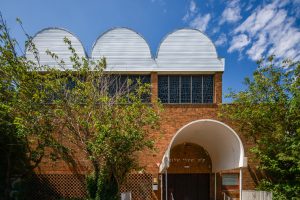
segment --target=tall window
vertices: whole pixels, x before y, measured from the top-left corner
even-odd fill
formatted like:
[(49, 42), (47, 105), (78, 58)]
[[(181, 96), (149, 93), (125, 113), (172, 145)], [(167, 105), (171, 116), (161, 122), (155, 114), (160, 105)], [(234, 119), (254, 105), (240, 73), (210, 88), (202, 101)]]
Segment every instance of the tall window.
[(158, 78), (158, 96), (162, 103), (213, 103), (213, 89), (214, 91), (213, 82), (213, 75), (192, 75), (188, 76), (180, 75), (182, 76), (164, 75), (160, 75)]
[[(118, 92), (121, 92), (125, 94), (136, 89), (138, 81), (139, 80), (140, 80), (142, 84), (150, 84), (151, 80), (151, 79), (150, 75), (111, 75), (110, 78), (111, 80), (109, 84), (109, 94), (111, 95), (115, 95), (117, 91)], [(150, 102), (150, 95), (144, 95), (142, 98), (144, 102)], [(129, 85), (127, 84), (129, 79), (130, 81), (131, 79), (131, 84)]]

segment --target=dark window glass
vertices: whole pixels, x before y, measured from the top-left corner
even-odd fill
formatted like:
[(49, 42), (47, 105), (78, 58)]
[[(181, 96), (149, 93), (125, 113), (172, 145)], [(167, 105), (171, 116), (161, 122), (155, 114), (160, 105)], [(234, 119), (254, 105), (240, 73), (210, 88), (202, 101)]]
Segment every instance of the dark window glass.
[(141, 75), (143, 76), (139, 76), (141, 80), (142, 83), (145, 84), (149, 84), (151, 82), (151, 78), (150, 75)]
[(120, 77), (118, 83), (118, 92), (122, 94), (126, 94), (128, 91), (128, 76), (124, 75), (123, 75), (121, 76)]
[(181, 79), (181, 103), (191, 103), (191, 76), (182, 76)]
[(159, 76), (158, 79), (158, 96), (162, 103), (168, 103), (168, 76)]
[(158, 76), (158, 96), (162, 103), (213, 103), (213, 96), (214, 92), (213, 83), (213, 75), (205, 75), (183, 76), (164, 76)]
[(202, 76), (192, 76), (192, 103), (202, 103)]
[(140, 77), (136, 75), (132, 75), (128, 76), (127, 82), (128, 82), (127, 84), (130, 92), (134, 92), (137, 88), (138, 86), (138, 80)]
[[(141, 79), (141, 83), (144, 84), (149, 84), (151, 83), (151, 79), (150, 75), (145, 75), (138, 77)], [(150, 102), (151, 100), (151, 94), (150, 93), (142, 95), (142, 102)]]
[(209, 75), (205, 76), (203, 76), (203, 103), (213, 103), (213, 76)]
[[(138, 88), (138, 83), (140, 82), (142, 84), (149, 84), (150, 82), (151, 77), (148, 75), (132, 75), (128, 76), (128, 79), (130, 79), (130, 84), (128, 84), (129, 88), (130, 93), (131, 92), (134, 92), (135, 94), (135, 92)], [(142, 102), (150, 102), (151, 97), (150, 94), (144, 94), (140, 97), (142, 98)]]
[(110, 96), (114, 96), (116, 94), (117, 90), (117, 83), (118, 77), (116, 76), (110, 76), (108, 81), (109, 83), (108, 91)]
[(67, 91), (68, 90), (73, 90), (71, 89), (75, 88), (76, 83), (72, 78), (68, 78), (68, 80), (66, 86)]
[(239, 175), (237, 174), (223, 174), (222, 177), (222, 185), (225, 186), (235, 186), (239, 185)]
[[(138, 80), (140, 80), (142, 84), (149, 83), (150, 83), (150, 75), (110, 75), (109, 86), (108, 91), (111, 96), (118, 94), (121, 95), (128, 95), (128, 92), (133, 92), (137, 89), (138, 85)], [(145, 95), (141, 98), (144, 99), (141, 101), (145, 102), (149, 102), (150, 100), (150, 95)]]
[(170, 76), (169, 79), (169, 93), (170, 103), (179, 103), (179, 76)]

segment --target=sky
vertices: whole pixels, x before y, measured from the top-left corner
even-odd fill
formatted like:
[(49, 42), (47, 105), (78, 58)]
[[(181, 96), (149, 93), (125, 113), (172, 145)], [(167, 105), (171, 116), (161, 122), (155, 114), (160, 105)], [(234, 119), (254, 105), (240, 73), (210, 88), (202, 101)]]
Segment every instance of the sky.
[[(243, 81), (246, 76), (250, 77), (257, 67), (256, 62), (259, 58), (275, 54), (279, 60), (288, 58), (300, 61), (300, 0), (181, 0), (65, 0), (0, 0), (0, 10), (7, 23), (12, 36), (17, 39), (20, 45), (20, 52), (24, 51), (25, 36), (15, 18), (20, 18), (27, 33), (33, 35), (43, 28), (52, 27), (60, 27), (68, 30), (79, 37), (89, 56), (93, 45), (99, 35), (111, 28), (118, 27), (128, 27), (140, 33), (146, 40), (150, 46), (154, 58), (160, 43), (166, 35), (177, 29), (189, 27), (198, 29), (210, 37), (216, 46), (219, 57), (225, 57), (225, 71), (223, 77), (223, 96), (228, 93), (229, 88), (235, 91), (239, 91), (244, 89)], [(231, 101), (223, 97), (224, 102)]]

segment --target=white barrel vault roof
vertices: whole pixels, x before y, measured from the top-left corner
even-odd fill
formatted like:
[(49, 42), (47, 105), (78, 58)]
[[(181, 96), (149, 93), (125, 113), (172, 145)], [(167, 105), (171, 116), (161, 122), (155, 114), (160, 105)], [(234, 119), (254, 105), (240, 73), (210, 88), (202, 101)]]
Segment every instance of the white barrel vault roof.
[[(65, 63), (64, 67), (68, 69), (72, 69), (72, 63), (70, 58), (73, 54), (71, 52), (68, 48), (68, 44), (65, 43), (64, 40), (65, 37), (70, 40), (72, 45), (79, 57), (86, 57), (86, 53), (82, 44), (78, 38), (73, 34), (65, 29), (59, 28), (46, 28), (37, 33), (33, 38), (32, 42), (35, 44), (35, 48), (38, 50), (38, 54), (39, 60), (40, 65), (47, 65), (51, 67), (57, 67), (58, 65), (56, 60), (46, 53), (47, 50), (57, 55), (59, 60), (63, 60)], [(33, 52), (26, 49), (26, 55), (27, 59), (31, 60), (36, 62)]]
[(195, 29), (180, 29), (169, 34), (162, 42), (158, 50), (157, 57), (156, 59), (159, 71), (167, 71), (171, 70), (176, 71), (224, 71), (224, 59), (218, 58), (217, 52), (215, 47), (212, 41), (204, 34), (200, 31)]
[[(204, 34), (198, 30), (185, 28), (177, 30), (167, 35), (162, 41), (157, 52), (157, 56), (153, 58), (149, 45), (139, 33), (127, 28), (115, 28), (109, 30), (98, 37), (92, 48), (90, 59), (94, 60), (106, 57), (108, 71), (125, 72), (149, 72), (153, 71), (170, 73), (183, 72), (209, 72), (224, 71), (225, 59), (219, 58), (214, 43)], [(60, 59), (64, 60), (66, 68), (72, 68), (72, 64), (69, 57), (73, 55), (64, 42), (65, 36), (71, 41), (74, 48), (79, 57), (86, 57), (86, 53), (82, 44), (76, 36), (67, 30), (59, 28), (47, 28), (39, 32), (32, 38), (38, 51), (41, 65), (58, 66), (57, 62), (49, 55), (46, 54), (46, 50), (56, 53)], [(26, 51), (26, 57), (30, 60), (35, 60), (32, 52)]]
[(152, 58), (150, 48), (146, 41), (145, 41), (141, 35), (132, 30), (125, 28), (116, 28), (110, 30), (106, 32), (97, 39), (93, 47), (91, 55), (91, 59), (99, 59), (105, 57), (107, 62), (107, 70), (118, 71), (152, 71), (156, 67), (155, 62)]

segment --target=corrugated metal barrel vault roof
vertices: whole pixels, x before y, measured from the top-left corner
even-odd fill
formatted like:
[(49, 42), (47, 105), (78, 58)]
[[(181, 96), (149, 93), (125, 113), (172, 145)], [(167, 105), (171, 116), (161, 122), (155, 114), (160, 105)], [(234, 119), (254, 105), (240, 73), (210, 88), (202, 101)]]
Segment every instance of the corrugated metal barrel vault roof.
[[(57, 55), (59, 59), (65, 61), (65, 68), (72, 69), (72, 63), (70, 59), (72, 55), (71, 51), (68, 48), (68, 44), (65, 43), (64, 40), (65, 37), (70, 40), (72, 45), (79, 57), (86, 57), (86, 53), (82, 44), (78, 38), (73, 34), (65, 29), (59, 28), (48, 28), (42, 30), (36, 34), (33, 38), (32, 42), (34, 43), (39, 55), (39, 60), (41, 65), (47, 65), (51, 67), (58, 67), (57, 61), (56, 61), (49, 55), (45, 52), (48, 50)], [(33, 53), (26, 48), (26, 57), (30, 60), (35, 61)]]
[[(167, 35), (162, 41), (157, 52), (156, 58), (153, 58), (148, 44), (140, 34), (128, 28), (115, 28), (109, 30), (98, 37), (92, 49), (90, 59), (99, 59), (103, 57), (107, 58), (107, 70), (114, 71), (124, 72), (128, 71), (135, 72), (143, 71), (148, 72), (152, 71), (165, 72), (205, 72), (224, 71), (224, 59), (219, 58), (214, 44), (208, 37), (199, 30), (191, 29), (179, 29)], [(67, 30), (59, 28), (47, 28), (39, 32), (34, 36), (33, 41), (39, 51), (40, 62), (42, 65), (57, 66), (57, 63), (50, 56), (45, 53), (47, 49), (57, 54), (59, 58), (64, 60), (67, 68), (72, 68), (72, 64), (70, 60), (71, 53), (64, 41), (64, 37), (67, 37), (71, 42), (77, 54), (81, 57), (86, 57), (86, 53), (82, 44), (76, 36)], [(33, 53), (26, 51), (27, 59), (34, 60)]]

